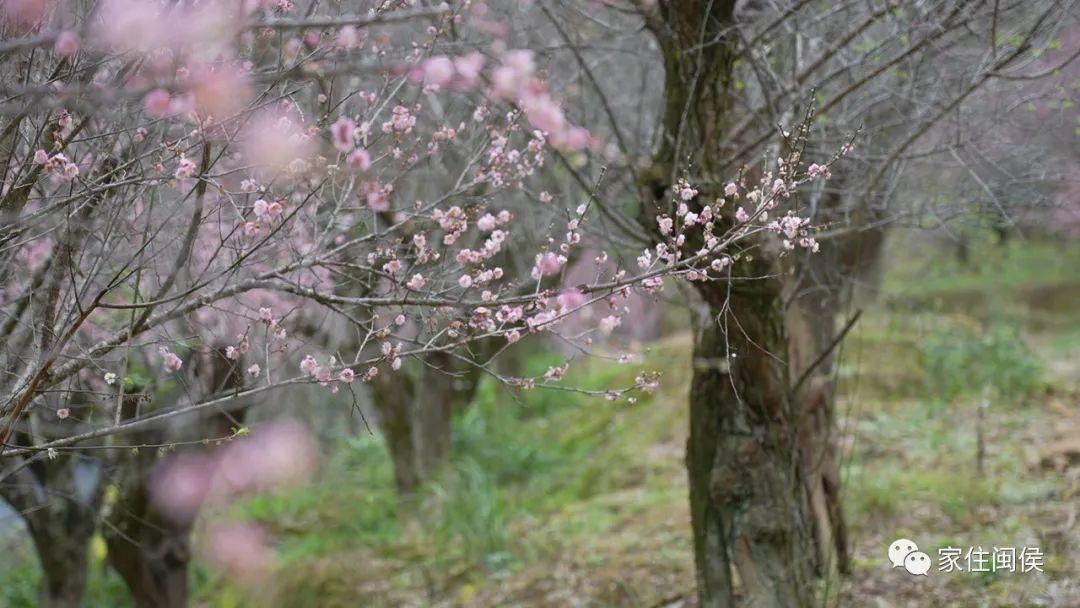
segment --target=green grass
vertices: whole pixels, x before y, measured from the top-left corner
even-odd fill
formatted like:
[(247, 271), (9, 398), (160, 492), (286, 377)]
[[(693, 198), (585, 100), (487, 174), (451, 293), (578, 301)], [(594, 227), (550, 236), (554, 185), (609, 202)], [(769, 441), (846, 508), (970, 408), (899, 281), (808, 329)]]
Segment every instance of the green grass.
[[(647, 606), (693, 590), (691, 546), (683, 456), (691, 338), (686, 332), (660, 342), (638, 362), (621, 364), (599, 359), (573, 362), (563, 385), (597, 390), (630, 384), (643, 369), (663, 372), (662, 389), (632, 404), (561, 390), (516, 391), (486, 380), (478, 387), (473, 403), (454, 419), (452, 459), (443, 472), (423, 488), (410, 516), (400, 515), (391, 463), (378, 436), (339, 438), (312, 484), (238, 504), (229, 516), (255, 519), (278, 539), (279, 568), (266, 597), (249, 598), (200, 567), (193, 572), (194, 604), (217, 608), (256, 605), (320, 608), (415, 605), (565, 605), (571, 596), (587, 605)], [(1078, 390), (1076, 362), (1080, 355), (1080, 311), (1058, 304), (1080, 280), (1080, 271), (1063, 263), (1070, 246), (1017, 244), (1004, 248), (977, 246), (972, 255), (987, 266), (973, 271), (939, 257), (906, 258), (885, 277), (888, 305), (871, 305), (839, 353), (840, 416), (845, 508), (852, 535), (856, 575), (846, 581), (843, 605), (869, 605), (894, 583), (881, 567), (881, 548), (898, 536), (915, 537), (927, 547), (1025, 541), (1044, 528), (1069, 495), (1059, 477), (1031, 469), (1025, 455), (1032, 437), (1046, 436), (1061, 423), (1060, 414), (1047, 410), (1047, 394), (1063, 400)], [(1040, 580), (985, 576), (953, 579), (927, 591), (924, 605), (1024, 605)], [(33, 567), (0, 576), (8, 606), (36, 605)], [(983, 476), (975, 475), (975, 409), (983, 398), (991, 399), (985, 422), (988, 452)], [(525, 359), (523, 375), (539, 375), (562, 359), (544, 354)], [(1057, 555), (1047, 562), (1054, 577), (1075, 576), (1075, 564)], [(93, 593), (120, 593), (98, 568), (91, 576)], [(1039, 286), (1048, 305), (1032, 305), (1031, 286)]]

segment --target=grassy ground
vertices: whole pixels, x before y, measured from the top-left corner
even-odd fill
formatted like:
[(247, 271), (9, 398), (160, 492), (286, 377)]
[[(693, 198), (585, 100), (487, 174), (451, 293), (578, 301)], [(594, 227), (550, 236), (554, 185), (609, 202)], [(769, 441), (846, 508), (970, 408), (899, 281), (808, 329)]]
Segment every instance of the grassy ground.
[[(1076, 308), (1080, 271), (1063, 261), (1061, 248), (1014, 247), (979, 250), (983, 264), (973, 270), (951, 263), (902, 265), (891, 271), (881, 300), (843, 347), (840, 385), (846, 509), (852, 532), (855, 571), (831, 597), (842, 606), (1080, 606), (1075, 494), (1080, 490), (1080, 423), (1080, 311)], [(682, 333), (656, 344), (635, 364), (592, 363), (575, 370), (575, 381), (598, 386), (630, 379), (640, 367), (664, 371), (664, 387), (650, 399), (631, 405), (577, 398), (564, 393), (529, 393), (522, 401), (491, 385), (458, 423), (454, 463), (446, 478), (427, 492), (412, 523), (403, 526), (395, 517), (389, 467), (374, 438), (352, 441), (313, 493), (261, 501), (249, 510), (281, 533), (287, 557), (274, 601), (287, 606), (512, 606), (692, 606), (693, 578), (682, 452), (685, 439), (690, 336)], [(946, 547), (1040, 547), (1046, 555), (1043, 573), (937, 573), (937, 548)], [(888, 567), (885, 548), (897, 537), (913, 538), (936, 562), (930, 577), (914, 577)], [(976, 452), (980, 427), (986, 449), (980, 466)]]
[[(853, 572), (830, 597), (839, 606), (1080, 606), (1080, 547), (1076, 527), (1080, 466), (1080, 273), (1077, 247), (1017, 245), (973, 250), (981, 264), (972, 270), (948, 261), (910, 259), (890, 270), (880, 302), (869, 309), (840, 352), (839, 388), (845, 507), (852, 535)], [(277, 577), (250, 602), (200, 569), (194, 583), (199, 605), (225, 608), (238, 605), (315, 606), (692, 606), (694, 589), (685, 475), (682, 468), (691, 335), (679, 334), (652, 345), (638, 361), (625, 364), (595, 361), (573, 367), (566, 383), (599, 387), (628, 383), (641, 369), (660, 369), (664, 373), (662, 389), (635, 404), (580, 397), (572, 393), (531, 391), (518, 396), (492, 384), (482, 386), (475, 403), (456, 421), (454, 457), (446, 475), (426, 489), (408, 518), (399, 518), (390, 464), (376, 436), (344, 439), (313, 485), (299, 491), (253, 500), (237, 509), (237, 517), (253, 517), (271, 529), (280, 543), (281, 561)], [(938, 573), (919, 578), (889, 568), (885, 549), (899, 536), (913, 540), (936, 561), (938, 547), (1040, 547), (1046, 556), (1042, 573)], [(96, 572), (94, 585), (103, 589), (109, 579)], [(538, 371), (548, 367), (543, 359), (528, 362)], [(985, 447), (981, 465), (977, 453), (980, 434)]]

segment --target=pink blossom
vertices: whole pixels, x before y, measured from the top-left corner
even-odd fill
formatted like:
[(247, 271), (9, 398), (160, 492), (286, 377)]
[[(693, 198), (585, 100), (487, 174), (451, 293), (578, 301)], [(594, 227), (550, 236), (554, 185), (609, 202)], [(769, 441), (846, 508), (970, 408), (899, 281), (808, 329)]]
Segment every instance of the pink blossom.
[(342, 152), (348, 152), (353, 148), (354, 142), (354, 134), (356, 127), (356, 123), (348, 117), (342, 116), (331, 125), (331, 134), (332, 142), (335, 148)]
[(59, 34), (54, 44), (54, 53), (60, 56), (71, 56), (76, 54), (80, 51), (81, 42), (80, 37), (75, 32), (69, 31), (64, 31)]
[(244, 222), (242, 227), (244, 236), (251, 238), (257, 236), (260, 230), (260, 225), (256, 222), (248, 221)]
[(565, 367), (551, 367), (544, 375), (544, 379), (551, 381), (558, 381), (562, 379), (565, 371)]
[(258, 378), (261, 373), (261, 367), (257, 364), (253, 364), (247, 369), (247, 373), (254, 378)]
[(331, 381), (332, 377), (332, 371), (327, 367), (319, 367), (314, 374), (315, 378), (321, 385), (325, 386)]
[(467, 289), (473, 285), (473, 281), (470, 275), (464, 274), (459, 278), (458, 283), (459, 286), (465, 289)]
[(34, 155), (34, 162), (41, 165), (48, 165), (50, 161), (49, 155), (43, 149), (38, 149)]
[(736, 213), (736, 218), (738, 222), (744, 223), (749, 221), (750, 217), (743, 207), (739, 207)]
[(264, 491), (301, 482), (307, 479), (316, 466), (317, 457), (313, 440), (305, 425), (297, 421), (285, 420), (254, 427), (249, 435), (230, 444), (220, 458), (220, 477), (235, 492)]
[(426, 283), (426, 279), (420, 274), (414, 274), (409, 280), (406, 285), (410, 290), (418, 291), (422, 289)]
[(167, 90), (159, 88), (151, 91), (146, 94), (143, 99), (144, 112), (151, 118), (161, 118), (169, 113), (171, 97)]
[(347, 157), (346, 162), (350, 169), (357, 171), (367, 171), (371, 166), (371, 160), (370, 155), (365, 149), (357, 148), (350, 153)]
[(584, 294), (578, 289), (571, 288), (562, 291), (559, 295), (557, 299), (558, 304), (563, 314), (570, 311), (577, 309), (584, 305), (586, 298)]
[(458, 86), (462, 89), (471, 89), (478, 83), (485, 60), (484, 56), (478, 52), (474, 52), (467, 55), (455, 58), (453, 62), (458, 76)]
[(253, 213), (258, 220), (263, 221), (267, 219), (269, 214), (268, 210), (269, 204), (264, 199), (258, 199), (253, 204)]
[(312, 158), (315, 152), (313, 142), (301, 117), (296, 113), (286, 110), (265, 110), (258, 113), (244, 125), (239, 136), (241, 153), (247, 162), (253, 166), (261, 169), (278, 170), (285, 168), (298, 159)]
[(725, 187), (724, 192), (725, 196), (729, 197), (738, 198), (738, 189), (737, 185), (733, 182), (729, 182)]
[(226, 349), (226, 357), (231, 360), (235, 360), (239, 358), (241, 354), (240, 350), (233, 346), (228, 346)]
[(209, 493), (215, 465), (214, 461), (205, 455), (193, 453), (180, 453), (160, 461), (150, 478), (150, 501), (163, 513), (175, 521), (192, 521)]
[(310, 355), (305, 356), (300, 365), (301, 370), (304, 374), (309, 375), (314, 375), (315, 371), (318, 366), (316, 359)]
[(510, 331), (506, 336), (509, 343), (515, 343), (520, 339), (521, 335), (519, 331), (515, 329)]
[(162, 346), (159, 351), (163, 358), (163, 363), (166, 370), (170, 372), (176, 372), (181, 368), (183, 361), (166, 347)]
[(617, 327), (621, 324), (621, 318), (617, 316), (611, 315), (601, 319), (600, 324), (601, 331), (605, 334), (609, 334)]
[(63, 420), (69, 417), (70, 413), (69, 408), (60, 408), (56, 410), (56, 415), (58, 419)]
[(338, 377), (340, 381), (348, 384), (353, 382), (355, 378), (355, 374), (353, 370), (349, 368), (345, 368), (339, 372)]
[(422, 66), (424, 84), (444, 87), (450, 82), (454, 75), (454, 64), (448, 57), (434, 57), (425, 61)]
[(360, 38), (356, 27), (351, 25), (346, 25), (339, 30), (336, 41), (341, 48), (350, 49), (357, 46)]
[(196, 166), (194, 162), (187, 158), (182, 158), (179, 162), (174, 176), (178, 179), (188, 178), (194, 175), (196, 170)]
[(549, 252), (536, 255), (534, 267), (531, 274), (532, 278), (539, 279), (544, 276), (550, 275), (559, 271), (564, 260), (559, 255)]
[(46, 0), (4, 0), (0, 5), (0, 21), (11, 26), (16, 30), (21, 32), (31, 30), (39, 25), (44, 18), (48, 7)]
[(710, 263), (710, 266), (714, 271), (719, 272), (723, 271), (731, 262), (730, 257), (724, 256), (723, 257), (715, 259)]
[(526, 115), (530, 123), (536, 128), (549, 134), (562, 134), (564, 130), (565, 117), (561, 108), (549, 95), (545, 94), (529, 101), (525, 108)]
[(77, 165), (69, 162), (63, 165), (62, 174), (63, 178), (67, 180), (71, 180), (75, 178), (79, 173), (79, 169)]
[(489, 232), (495, 229), (496, 225), (496, 218), (490, 214), (486, 214), (477, 221), (477, 228), (483, 232)]
[(578, 152), (584, 150), (589, 144), (590, 135), (588, 131), (581, 127), (572, 127), (564, 134), (562, 147), (570, 151)]
[(667, 235), (671, 233), (673, 228), (673, 222), (672, 218), (667, 217), (658, 218), (658, 223), (659, 229), (662, 235)]
[(187, 89), (192, 95), (195, 110), (203, 118), (212, 117), (219, 122), (235, 115), (244, 109), (252, 93), (249, 74), (238, 66), (230, 62), (214, 64), (201, 64), (195, 67), (187, 84)]
[(261, 307), (258, 312), (260, 321), (268, 325), (272, 325), (274, 321), (271, 308), (265, 307)]
[(386, 193), (376, 182), (369, 185), (365, 196), (368, 208), (376, 212), (383, 212), (388, 211), (390, 207), (389, 202), (389, 198)]
[(207, 534), (209, 545), (207, 549), (208, 559), (229, 576), (251, 583), (261, 579), (267, 575), (272, 567), (274, 556), (274, 552), (268, 543), (261, 528), (253, 524), (241, 523), (220, 525), (213, 528)]

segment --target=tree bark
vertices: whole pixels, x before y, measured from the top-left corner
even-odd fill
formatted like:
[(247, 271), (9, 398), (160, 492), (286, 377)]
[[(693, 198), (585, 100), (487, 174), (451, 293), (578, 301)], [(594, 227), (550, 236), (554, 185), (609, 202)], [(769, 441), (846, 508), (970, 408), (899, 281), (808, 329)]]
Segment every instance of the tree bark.
[(88, 492), (81, 491), (77, 479), (76, 464), (80, 456), (65, 456), (59, 459), (34, 463), (24, 468), (0, 485), (0, 494), (22, 515), (35, 546), (42, 570), (42, 583), (40, 591), (40, 603), (43, 608), (76, 608), (81, 607), (87, 581), (88, 555), (89, 542), (96, 528), (102, 495), (102, 484), (96, 478)]
[[(815, 575), (821, 571), (807, 469), (800, 445), (815, 434), (803, 427), (802, 404), (790, 394), (789, 337), (786, 324), (782, 270), (775, 247), (763, 240), (733, 262), (730, 281), (694, 283), (709, 308), (709, 319), (697, 328), (690, 402), (690, 430), (686, 454), (700, 606), (711, 608), (735, 606), (737, 594), (746, 606), (788, 608), (815, 605)], [(668, 0), (646, 18), (663, 51), (665, 70), (665, 100), (661, 146), (642, 182), (644, 204), (639, 221), (661, 243), (656, 227), (657, 214), (673, 215), (671, 187), (680, 176), (677, 167), (688, 168), (700, 196), (690, 202), (691, 208), (716, 200), (729, 176), (720, 174), (729, 161), (722, 152), (735, 146), (724, 139), (734, 106), (732, 75), (738, 52), (733, 0)], [(718, 234), (734, 226), (733, 209), (727, 207), (716, 220)], [(733, 571), (739, 574), (741, 593), (736, 594)], [(700, 244), (687, 242), (685, 251), (696, 251)]]
[[(136, 451), (125, 450), (114, 453), (114, 476), (119, 494), (106, 520), (110, 524), (102, 529), (108, 549), (108, 563), (124, 580), (137, 608), (185, 608), (188, 604), (188, 574), (192, 554), (190, 536), (194, 519), (179, 521), (160, 512), (150, 499), (152, 477), (160, 455), (156, 449), (149, 448)], [(229, 360), (220, 346), (193, 357), (191, 366), (197, 397), (206, 397), (243, 386), (242, 360)], [(220, 413), (198, 417), (184, 427), (176, 429), (147, 429), (124, 436), (135, 444), (162, 445), (171, 441), (227, 437), (235, 420), (243, 421), (245, 408), (234, 408), (230, 416)], [(136, 417), (139, 396), (133, 395), (124, 399), (121, 418), (126, 420)]]

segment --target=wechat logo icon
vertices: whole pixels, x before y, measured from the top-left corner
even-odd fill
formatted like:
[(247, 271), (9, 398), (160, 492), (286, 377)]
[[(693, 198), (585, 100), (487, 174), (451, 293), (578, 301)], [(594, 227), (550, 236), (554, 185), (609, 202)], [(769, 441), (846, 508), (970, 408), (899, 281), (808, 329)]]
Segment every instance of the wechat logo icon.
[(888, 556), (893, 568), (900, 567), (905, 569), (909, 574), (926, 576), (931, 567), (931, 561), (929, 555), (920, 551), (915, 543), (908, 539), (897, 539), (888, 547)]

